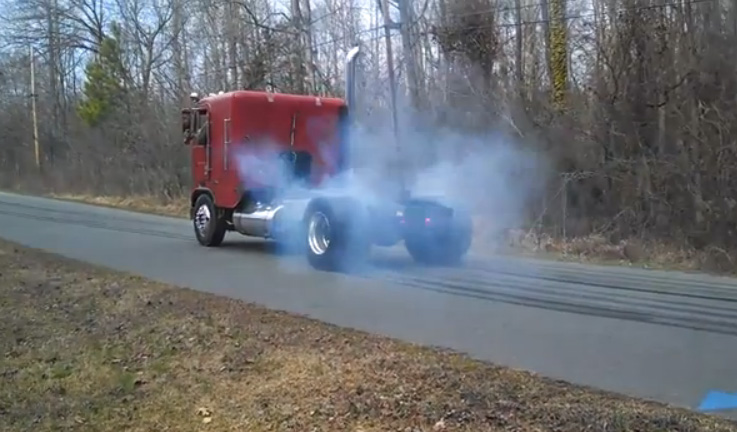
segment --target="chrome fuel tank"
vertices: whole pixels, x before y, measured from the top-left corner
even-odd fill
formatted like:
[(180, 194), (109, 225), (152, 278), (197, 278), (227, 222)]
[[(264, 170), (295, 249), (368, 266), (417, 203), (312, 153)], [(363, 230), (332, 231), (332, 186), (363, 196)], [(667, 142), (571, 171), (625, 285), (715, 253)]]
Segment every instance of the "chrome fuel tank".
[(310, 199), (306, 198), (304, 199), (290, 199), (274, 204), (263, 204), (259, 203), (252, 211), (244, 212), (235, 212), (232, 217), (234, 229), (244, 235), (256, 237), (278, 239), (289, 235), (301, 226), (302, 219)]

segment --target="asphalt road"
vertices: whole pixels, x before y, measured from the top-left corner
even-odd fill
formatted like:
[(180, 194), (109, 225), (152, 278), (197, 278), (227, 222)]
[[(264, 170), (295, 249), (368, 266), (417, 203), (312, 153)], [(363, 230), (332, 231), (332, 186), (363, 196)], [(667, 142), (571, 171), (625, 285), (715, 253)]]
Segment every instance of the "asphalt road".
[[(689, 274), (515, 259), (470, 257), (464, 269), (427, 269), (415, 266), (402, 249), (376, 249), (371, 273), (351, 276), (324, 273), (311, 270), (301, 257), (274, 253), (269, 244), (230, 233), (221, 249), (206, 249), (196, 243), (189, 221), (52, 200), (0, 193), (0, 237), (63, 255), (203, 291), (229, 296), (341, 325), (421, 343), (452, 348), (495, 363), (531, 370), (552, 377), (696, 409), (709, 390), (737, 393), (737, 282), (727, 278)], [(737, 419), (737, 410), (716, 413)]]

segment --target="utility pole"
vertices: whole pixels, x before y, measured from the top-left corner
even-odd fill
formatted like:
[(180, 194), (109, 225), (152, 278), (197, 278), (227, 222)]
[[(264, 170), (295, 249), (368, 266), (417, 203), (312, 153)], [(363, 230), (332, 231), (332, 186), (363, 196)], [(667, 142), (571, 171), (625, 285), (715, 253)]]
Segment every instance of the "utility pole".
[(40, 170), (40, 154), (38, 132), (37, 116), (36, 99), (37, 99), (35, 83), (35, 63), (33, 46), (29, 46), (30, 58), (30, 68), (31, 90), (32, 119), (33, 123), (33, 136), (35, 155), (36, 168)]

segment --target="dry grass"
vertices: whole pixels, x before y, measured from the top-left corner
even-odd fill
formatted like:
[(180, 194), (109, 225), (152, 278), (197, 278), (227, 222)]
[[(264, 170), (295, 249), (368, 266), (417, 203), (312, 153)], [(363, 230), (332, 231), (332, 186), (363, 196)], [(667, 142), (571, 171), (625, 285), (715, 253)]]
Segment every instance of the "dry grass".
[(94, 196), (75, 194), (59, 194), (53, 193), (46, 195), (51, 198), (84, 203), (113, 208), (119, 208), (160, 215), (178, 217), (188, 217), (189, 203), (186, 198), (164, 202), (159, 198), (147, 196), (124, 197)]
[[(636, 266), (645, 268), (693, 271), (699, 271), (717, 274), (737, 275), (737, 263), (731, 253), (718, 248), (708, 247), (703, 250), (686, 249), (662, 242), (645, 241), (628, 239), (613, 243), (601, 235), (592, 235), (565, 240), (521, 230), (513, 230), (504, 234), (503, 238), (493, 237), (485, 227), (484, 221), (476, 220), (477, 235), (474, 246), (475, 253), (499, 253), (554, 260), (614, 265)], [(164, 202), (159, 197), (139, 196), (126, 198), (75, 194), (46, 194), (48, 197), (97, 205), (175, 217), (188, 217), (188, 203), (186, 198)]]
[(656, 269), (696, 271), (718, 274), (737, 274), (737, 265), (732, 254), (717, 247), (707, 247), (702, 250), (680, 247), (660, 241), (645, 241), (638, 239), (623, 239), (616, 242), (611, 241), (604, 236), (595, 234), (564, 239), (524, 230), (510, 230), (502, 235), (494, 234), (485, 235), (484, 221), (477, 221), (475, 245), (480, 252), (489, 251), (500, 253), (555, 260), (610, 265), (633, 266)]
[(224, 430), (263, 431), (271, 430), (393, 431), (468, 430), (481, 431), (737, 431), (737, 424), (726, 420), (543, 379), (529, 373), (491, 366), (456, 354), (442, 352), (348, 330), (230, 300), (104, 270), (0, 241), (0, 314), (0, 345), (1, 353), (0, 429), (7, 432), (70, 429), (95, 431)]

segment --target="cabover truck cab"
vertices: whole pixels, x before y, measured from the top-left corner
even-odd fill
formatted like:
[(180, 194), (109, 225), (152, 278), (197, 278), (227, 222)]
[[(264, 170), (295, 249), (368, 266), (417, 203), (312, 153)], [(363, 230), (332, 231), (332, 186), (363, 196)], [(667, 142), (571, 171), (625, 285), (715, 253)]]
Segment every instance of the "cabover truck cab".
[(359, 52), (355, 47), (348, 56), (346, 81), (347, 99), (238, 90), (202, 97), (192, 94), (193, 106), (182, 110), (182, 127), (185, 145), (190, 147), (193, 185), (190, 200), (190, 215), (198, 243), (211, 248), (220, 245), (228, 231), (276, 241), (303, 250), (313, 268), (327, 270), (344, 270), (365, 260), (372, 245), (393, 246), (402, 241), (415, 260), (429, 264), (451, 264), (459, 262), (471, 245), (471, 222), (468, 214), (434, 199), (387, 197), (383, 199), (366, 199), (333, 182), (350, 167), (350, 123), (349, 102), (353, 101), (355, 59)]

